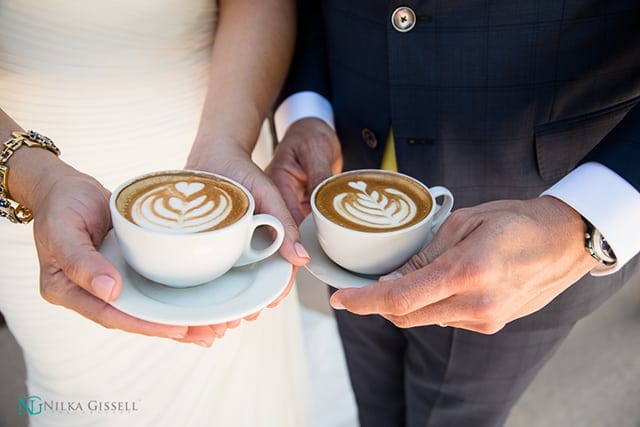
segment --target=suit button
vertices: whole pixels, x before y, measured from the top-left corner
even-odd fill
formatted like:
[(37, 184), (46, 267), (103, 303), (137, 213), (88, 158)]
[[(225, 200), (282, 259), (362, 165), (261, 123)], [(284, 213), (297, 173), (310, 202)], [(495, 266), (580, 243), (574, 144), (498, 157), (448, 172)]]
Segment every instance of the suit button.
[(362, 130), (362, 138), (369, 148), (374, 149), (378, 146), (378, 141), (375, 135), (370, 129), (366, 128)]
[(411, 8), (407, 7), (399, 7), (392, 12), (391, 20), (392, 24), (395, 30), (399, 32), (406, 32), (411, 31), (414, 27), (416, 23), (416, 16), (414, 12)]

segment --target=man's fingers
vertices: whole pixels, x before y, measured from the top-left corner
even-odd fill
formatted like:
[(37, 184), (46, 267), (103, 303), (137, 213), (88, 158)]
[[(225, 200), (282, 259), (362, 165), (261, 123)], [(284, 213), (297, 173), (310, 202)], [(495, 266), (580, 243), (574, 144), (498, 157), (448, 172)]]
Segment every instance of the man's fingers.
[(482, 219), (476, 215), (471, 215), (467, 209), (460, 209), (449, 216), (441, 226), (429, 244), (422, 250), (416, 254), (406, 263), (394, 272), (381, 278), (382, 280), (398, 278), (411, 272), (418, 270), (431, 263), (441, 255), (471, 234), (481, 223)]
[(301, 120), (302, 127), (308, 131), (303, 134), (307, 143), (297, 144), (296, 157), (306, 174), (307, 178), (307, 188), (309, 192), (325, 179), (338, 172), (342, 169), (342, 158), (339, 140), (334, 130), (323, 121), (311, 118)]
[(426, 247), (416, 254), (411, 257), (409, 261), (408, 261), (397, 270), (380, 278), (381, 281), (384, 281), (393, 279), (397, 279), (410, 273), (419, 270), (434, 261), (440, 254), (444, 252), (444, 248), (433, 241)]
[[(309, 196), (315, 187), (327, 178), (333, 175), (335, 163), (341, 167), (341, 158), (338, 154), (338, 162), (332, 155), (328, 155), (327, 148), (331, 146), (329, 141), (316, 141), (311, 148), (305, 147), (305, 149), (301, 149), (296, 153), (301, 166), (306, 173), (307, 179), (307, 191)], [(335, 135), (325, 137), (335, 139), (334, 144), (338, 145)]]
[(332, 176), (331, 160), (323, 156), (321, 152), (317, 153), (306, 153), (300, 161), (307, 172), (308, 179), (307, 182), (307, 190), (310, 195), (314, 188), (328, 177)]
[(479, 298), (474, 294), (461, 296), (456, 295), (426, 306), (412, 312), (400, 315), (387, 314), (383, 316), (400, 328), (406, 328), (430, 325), (448, 326), (461, 328), (485, 334), (494, 334), (503, 328), (505, 324), (504, 318), (487, 299)]
[(389, 275), (386, 280), (358, 289), (343, 289), (334, 293), (330, 301), (334, 308), (343, 308), (358, 314), (370, 314), (375, 313), (401, 316), (442, 300), (473, 286), (481, 286), (487, 281), (492, 281), (497, 273), (495, 266), (485, 262), (482, 250), (478, 253), (478, 248), (484, 247), (476, 241), (483, 239), (481, 235), (476, 238), (469, 234), (423, 267), (401, 276)]
[(269, 172), (271, 178), (281, 195), (286, 207), (294, 219), (296, 224), (300, 224), (306, 215), (302, 205), (306, 202), (304, 194), (304, 189), (301, 188), (302, 183), (288, 172), (288, 171), (274, 166)]
[(425, 305), (431, 304), (451, 296), (454, 290), (448, 286), (445, 267), (447, 263), (436, 262), (418, 271), (411, 272), (397, 279), (386, 280), (359, 288), (353, 288), (338, 290), (331, 296), (330, 303), (335, 309), (344, 309), (357, 314), (384, 314), (403, 315), (414, 311)]
[(339, 141), (334, 130), (323, 121), (315, 118), (304, 118), (293, 123), (289, 128), (283, 140), (276, 149), (273, 160), (267, 168), (267, 172), (272, 178), (282, 193), (287, 205), (299, 224), (309, 213), (309, 196), (313, 189), (324, 179), (341, 170), (342, 166), (342, 159)]

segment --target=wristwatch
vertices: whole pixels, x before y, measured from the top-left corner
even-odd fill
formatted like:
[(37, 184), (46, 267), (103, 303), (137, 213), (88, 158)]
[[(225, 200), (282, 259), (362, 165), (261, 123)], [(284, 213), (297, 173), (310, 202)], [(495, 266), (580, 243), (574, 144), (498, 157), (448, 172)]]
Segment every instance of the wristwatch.
[(585, 218), (582, 218), (586, 225), (587, 229), (585, 236), (585, 249), (591, 256), (604, 265), (607, 266), (615, 264), (617, 259), (614, 252), (604, 237), (598, 229)]

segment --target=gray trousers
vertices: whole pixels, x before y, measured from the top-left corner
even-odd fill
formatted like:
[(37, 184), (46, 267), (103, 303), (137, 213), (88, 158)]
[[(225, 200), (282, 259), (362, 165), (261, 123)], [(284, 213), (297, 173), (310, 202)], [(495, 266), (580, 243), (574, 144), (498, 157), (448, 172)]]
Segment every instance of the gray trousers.
[(621, 287), (628, 275), (625, 268), (621, 273), (597, 280), (588, 275), (538, 312), (510, 323), (501, 331), (490, 336), (450, 327), (429, 326), (401, 329), (378, 315), (360, 316), (341, 310), (335, 311), (362, 427), (436, 427), (462, 426), (466, 427), (499, 426), (503, 425), (511, 409), (545, 363), (553, 354), (568, 335), (576, 321), (596, 308)]

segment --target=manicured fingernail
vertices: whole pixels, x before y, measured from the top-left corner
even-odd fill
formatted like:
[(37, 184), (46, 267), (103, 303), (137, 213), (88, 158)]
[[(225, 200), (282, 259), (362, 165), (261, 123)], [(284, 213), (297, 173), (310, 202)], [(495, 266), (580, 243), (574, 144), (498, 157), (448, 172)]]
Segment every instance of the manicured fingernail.
[(207, 348), (208, 348), (212, 345), (213, 341), (210, 343), (206, 341), (202, 340), (201, 341), (197, 341), (196, 344), (202, 347)]
[(115, 285), (115, 280), (111, 277), (107, 275), (99, 275), (94, 277), (91, 283), (93, 289), (98, 297), (107, 302), (109, 302), (113, 289)]
[(295, 251), (298, 257), (303, 258), (310, 259), (310, 257), (308, 253), (304, 247), (300, 242), (295, 242), (294, 247)]
[(385, 281), (398, 279), (404, 276), (403, 275), (403, 274), (398, 271), (395, 271), (393, 272), (383, 276), (379, 277), (379, 281)]
[(186, 332), (173, 332), (169, 334), (169, 337), (173, 339), (182, 339), (186, 336)]
[(330, 303), (332, 307), (336, 310), (345, 310), (345, 308), (339, 301), (335, 301), (331, 300)]

